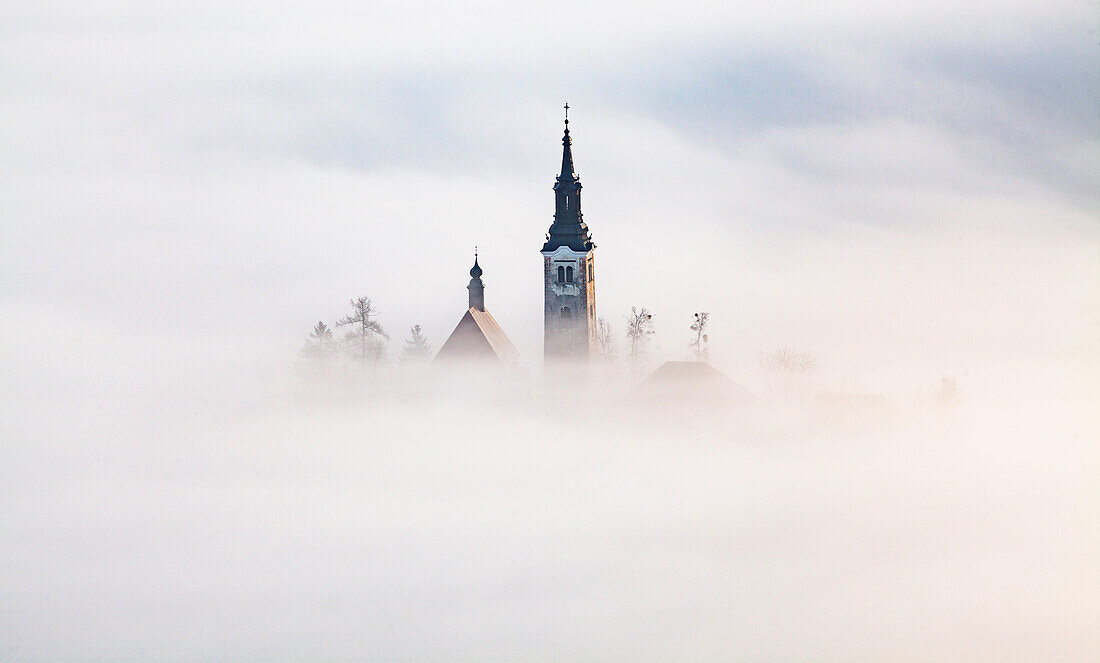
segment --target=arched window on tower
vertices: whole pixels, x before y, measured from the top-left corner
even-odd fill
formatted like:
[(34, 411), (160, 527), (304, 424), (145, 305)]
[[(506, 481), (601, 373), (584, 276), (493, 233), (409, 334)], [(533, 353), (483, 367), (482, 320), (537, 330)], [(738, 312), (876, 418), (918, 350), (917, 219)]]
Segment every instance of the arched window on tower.
[(561, 318), (566, 319), (571, 318), (571, 311), (569, 307), (562, 307), (561, 312)]
[(558, 283), (565, 283), (565, 268), (562, 266), (557, 266), (557, 279)]
[(571, 266), (566, 266), (566, 272), (565, 281), (568, 283), (573, 283), (574, 279), (574, 268)]

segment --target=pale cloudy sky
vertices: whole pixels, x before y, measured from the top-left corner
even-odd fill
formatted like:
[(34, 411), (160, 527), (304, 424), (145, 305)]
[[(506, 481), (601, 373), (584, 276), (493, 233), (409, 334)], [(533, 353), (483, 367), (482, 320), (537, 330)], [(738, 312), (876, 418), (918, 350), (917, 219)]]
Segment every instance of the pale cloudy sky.
[[(731, 660), (1083, 660), (1096, 649), (1095, 534), (1095, 399), (1100, 363), (1100, 19), (1094, 2), (444, 3), (8, 2), (0, 6), (0, 597), (0, 658), (7, 660)], [(475, 428), (457, 411), (297, 413), (270, 394), (314, 322), (342, 316), (348, 297), (370, 294), (398, 348), (408, 326), (421, 322), (437, 348), (463, 312), (473, 245), (480, 245), (489, 307), (536, 372), (541, 352), (541, 241), (553, 215), (551, 186), (560, 160), (561, 105), (570, 102), (575, 155), (597, 248), (598, 312), (620, 331), (630, 305), (649, 306), (659, 327), (653, 360), (684, 358), (691, 313), (711, 311), (714, 364), (756, 389), (756, 353), (789, 343), (817, 354), (824, 380), (905, 401), (955, 373), (973, 410), (958, 429), (916, 426), (885, 435), (738, 424), (702, 428), (691, 445), (677, 426), (587, 422), (589, 435), (559, 440), (560, 423), (508, 412)]]
[(577, 166), (586, 186), (585, 213), (599, 246), (599, 312), (615, 324), (633, 303), (654, 309), (668, 356), (682, 354), (684, 321), (698, 308), (714, 313), (716, 355), (735, 367), (753, 353), (783, 341), (812, 347), (843, 365), (874, 346), (885, 356), (932, 351), (939, 371), (982, 344), (998, 355), (1033, 352), (1036, 339), (1058, 335), (1076, 357), (1097, 331), (1097, 101), (1100, 61), (1097, 12), (1091, 3), (924, 3), (920, 7), (872, 3), (665, 4), (523, 3), (34, 3), (6, 3), (2, 16), (0, 112), (5, 121), (2, 305), (37, 325), (57, 316), (108, 330), (122, 324), (190, 335), (246, 336), (291, 348), (317, 318), (332, 321), (352, 294), (371, 294), (396, 336), (418, 321), (440, 342), (462, 310), (471, 247), (482, 246), (490, 306), (533, 365), (540, 355), (539, 245), (550, 219), (563, 101), (572, 102)]

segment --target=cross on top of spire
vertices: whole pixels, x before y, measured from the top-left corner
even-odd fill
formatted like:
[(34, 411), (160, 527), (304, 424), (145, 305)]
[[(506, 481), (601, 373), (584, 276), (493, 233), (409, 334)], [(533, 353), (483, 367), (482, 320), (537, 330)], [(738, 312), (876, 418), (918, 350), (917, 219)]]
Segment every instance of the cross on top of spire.
[(564, 106), (565, 114), (565, 123), (567, 129), (568, 127), (568, 122), (569, 124), (568, 115), (569, 106), (567, 102)]

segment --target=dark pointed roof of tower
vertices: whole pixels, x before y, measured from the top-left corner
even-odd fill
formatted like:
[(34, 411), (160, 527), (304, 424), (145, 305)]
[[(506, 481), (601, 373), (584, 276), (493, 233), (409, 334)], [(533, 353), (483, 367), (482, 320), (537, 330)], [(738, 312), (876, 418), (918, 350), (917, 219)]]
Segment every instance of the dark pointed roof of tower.
[(475, 278), (479, 278), (483, 275), (483, 271), (478, 264), (477, 253), (475, 249), (475, 261), (473, 266), (469, 272), (471, 277)]
[(561, 170), (557, 180), (561, 181), (568, 179), (577, 180), (571, 149), (571, 140), (569, 128), (568, 111), (568, 103), (565, 106), (566, 113), (564, 122), (565, 126), (564, 133), (562, 141), (563, 145), (563, 153)]
[(569, 105), (565, 104), (565, 128), (562, 141), (563, 151), (561, 170), (554, 186), (557, 203), (554, 221), (550, 227), (542, 252), (552, 252), (563, 246), (582, 253), (596, 247), (580, 210), (580, 193), (582, 186), (576, 173), (572, 154), (568, 115)]

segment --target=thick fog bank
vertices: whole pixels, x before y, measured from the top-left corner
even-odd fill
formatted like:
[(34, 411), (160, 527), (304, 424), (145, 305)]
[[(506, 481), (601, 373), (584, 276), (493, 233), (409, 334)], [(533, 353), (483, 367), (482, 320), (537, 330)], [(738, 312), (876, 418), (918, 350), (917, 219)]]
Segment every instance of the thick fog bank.
[(574, 390), (529, 374), (508, 383), (411, 372), (374, 380), (311, 375), (277, 367), (210, 366), (192, 357), (185, 371), (135, 367), (114, 374), (69, 375), (66, 383), (18, 394), (5, 412), (0, 533), (0, 653), (5, 660), (574, 660), (578, 661), (769, 660), (1087, 660), (1097, 646), (1096, 427), (1083, 402), (1038, 391), (1027, 401), (971, 390), (952, 404), (921, 398), (836, 402), (765, 394), (737, 408), (639, 405), (622, 382), (597, 376)]

